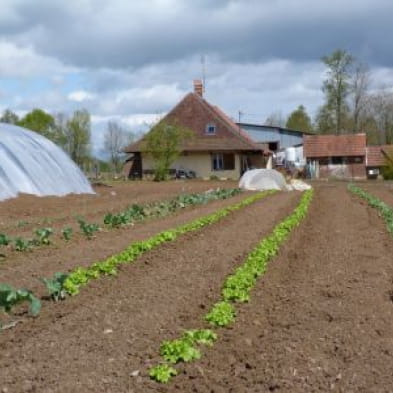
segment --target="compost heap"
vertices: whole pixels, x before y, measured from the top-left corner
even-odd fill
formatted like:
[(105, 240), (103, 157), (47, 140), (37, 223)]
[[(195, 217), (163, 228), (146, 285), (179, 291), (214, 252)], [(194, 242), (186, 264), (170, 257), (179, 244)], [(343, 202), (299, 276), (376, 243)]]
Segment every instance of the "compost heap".
[(17, 196), (20, 192), (40, 196), (61, 196), (72, 193), (94, 193), (89, 182), (77, 165), (68, 157), (66, 153), (48, 139), (34, 132), (10, 124), (0, 123), (0, 201)]
[(241, 178), (239, 183), (239, 187), (246, 190), (260, 191), (267, 190), (297, 190), (301, 191), (306, 190), (311, 188), (311, 186), (300, 180), (291, 180), (290, 184), (287, 183), (283, 175), (279, 172), (275, 170), (271, 169), (253, 169), (245, 172)]

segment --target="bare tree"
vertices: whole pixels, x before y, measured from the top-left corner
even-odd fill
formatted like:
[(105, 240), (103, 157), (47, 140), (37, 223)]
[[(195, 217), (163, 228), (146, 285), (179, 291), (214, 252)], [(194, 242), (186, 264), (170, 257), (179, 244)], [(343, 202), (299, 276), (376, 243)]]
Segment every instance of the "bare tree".
[(274, 112), (269, 115), (266, 119), (265, 121), (265, 125), (276, 127), (285, 127), (286, 123), (286, 119), (279, 110), (278, 112)]
[(135, 134), (127, 131), (123, 128), (115, 121), (109, 121), (108, 123), (106, 132), (104, 136), (104, 149), (108, 154), (113, 168), (116, 173), (120, 171), (122, 165), (122, 161), (124, 156), (123, 150), (128, 144), (132, 143), (135, 139)]
[(352, 107), (353, 115), (353, 130), (355, 133), (361, 131), (361, 121), (362, 117), (366, 114), (366, 110), (368, 97), (367, 93), (370, 82), (370, 75), (368, 67), (364, 64), (359, 62), (355, 64), (353, 75), (352, 77), (351, 90)]
[(381, 144), (385, 143), (389, 144), (393, 143), (393, 93), (382, 89), (381, 91), (370, 95), (367, 101), (367, 114), (369, 122), (368, 128), (374, 131), (377, 135), (377, 142)]

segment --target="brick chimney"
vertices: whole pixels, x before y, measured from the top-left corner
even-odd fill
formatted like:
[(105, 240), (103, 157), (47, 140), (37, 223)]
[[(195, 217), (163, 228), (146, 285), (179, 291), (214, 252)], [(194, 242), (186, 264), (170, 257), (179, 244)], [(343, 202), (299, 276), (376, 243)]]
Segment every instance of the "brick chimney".
[(203, 97), (203, 84), (201, 80), (198, 79), (193, 81), (194, 87), (194, 93), (198, 94), (199, 96)]

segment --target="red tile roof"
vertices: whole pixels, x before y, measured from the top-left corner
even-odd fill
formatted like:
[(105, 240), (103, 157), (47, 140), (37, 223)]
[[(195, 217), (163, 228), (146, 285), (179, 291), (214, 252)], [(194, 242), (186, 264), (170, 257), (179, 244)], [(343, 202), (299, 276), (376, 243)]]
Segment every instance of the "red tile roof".
[(384, 145), (380, 146), (368, 146), (367, 149), (366, 162), (366, 166), (382, 166), (386, 164), (386, 156), (382, 153), (384, 153), (393, 158), (393, 145)]
[(351, 134), (349, 135), (304, 135), (304, 156), (308, 158), (317, 157), (328, 157), (351, 156), (366, 156), (366, 134)]
[[(195, 93), (188, 93), (162, 120), (164, 121), (175, 122), (194, 131), (195, 137), (183, 143), (181, 147), (182, 151), (249, 151), (259, 151), (262, 149), (250, 139), (246, 133), (218, 108), (211, 105), (199, 95)], [(145, 143), (142, 137), (142, 139), (131, 145), (126, 148), (124, 152), (133, 153), (142, 151)], [(206, 126), (211, 123), (216, 126), (216, 131), (214, 135), (209, 135), (205, 134)]]

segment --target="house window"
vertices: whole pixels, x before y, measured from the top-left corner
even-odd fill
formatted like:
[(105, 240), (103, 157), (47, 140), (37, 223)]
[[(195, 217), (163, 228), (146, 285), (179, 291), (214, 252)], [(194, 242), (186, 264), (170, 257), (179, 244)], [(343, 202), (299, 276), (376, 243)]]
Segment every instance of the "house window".
[(331, 162), (334, 165), (342, 165), (343, 163), (343, 157), (332, 157)]
[(212, 171), (229, 170), (234, 170), (235, 168), (235, 155), (232, 153), (215, 153), (211, 155), (212, 163)]
[(210, 123), (206, 125), (205, 133), (209, 135), (213, 135), (216, 134), (216, 126), (214, 124)]

